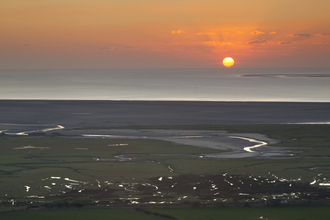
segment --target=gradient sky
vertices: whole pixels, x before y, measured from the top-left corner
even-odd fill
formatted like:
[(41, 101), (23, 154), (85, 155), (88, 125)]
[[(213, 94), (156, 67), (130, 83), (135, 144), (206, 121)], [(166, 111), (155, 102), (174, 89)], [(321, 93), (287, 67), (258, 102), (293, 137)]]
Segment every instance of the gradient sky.
[(232, 56), (235, 60), (235, 67), (330, 67), (330, 0), (226, 0), (169, 0), (165, 1), (145, 0), (36, 0), (0, 0), (0, 68), (164, 68), (213, 68), (222, 67), (222, 59), (227, 56)]

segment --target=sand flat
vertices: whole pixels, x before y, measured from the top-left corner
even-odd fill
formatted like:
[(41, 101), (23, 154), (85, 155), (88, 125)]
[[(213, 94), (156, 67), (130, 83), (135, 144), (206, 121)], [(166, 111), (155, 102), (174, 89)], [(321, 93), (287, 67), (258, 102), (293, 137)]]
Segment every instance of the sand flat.
[[(66, 128), (91, 126), (96, 127), (138, 125), (183, 125), (206, 124), (265, 124), (326, 122), (330, 122), (330, 103), (305, 103), (273, 102), (203, 102), (181, 101), (85, 101), (63, 100), (0, 100), (0, 123), (25, 124), (33, 125), (38, 124), (43, 124), (60, 125)], [(8, 126), (0, 124), (0, 130), (5, 130)]]

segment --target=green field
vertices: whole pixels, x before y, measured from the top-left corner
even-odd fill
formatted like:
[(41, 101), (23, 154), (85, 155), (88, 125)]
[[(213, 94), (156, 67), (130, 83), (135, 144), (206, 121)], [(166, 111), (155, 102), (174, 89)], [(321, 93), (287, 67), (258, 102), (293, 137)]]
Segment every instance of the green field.
[[(267, 204), (274, 206), (284, 200), (293, 205), (320, 203), (325, 204), (329, 201), (329, 186), (316, 186), (320, 183), (328, 183), (330, 179), (330, 125), (198, 125), (194, 126), (147, 126), (123, 127), (138, 129), (169, 129), (224, 130), (237, 133), (260, 133), (281, 141), (273, 146), (288, 148), (298, 153), (299, 158), (277, 159), (202, 159), (198, 156), (202, 154), (222, 152), (217, 150), (184, 145), (159, 140), (143, 139), (85, 139), (47, 136), (37, 137), (11, 137), (2, 135), (0, 139), (1, 152), (0, 157), (0, 211), (13, 210), (35, 210), (53, 208), (96, 206), (119, 206), (161, 204), (197, 204), (228, 203), (232, 204), (253, 203)], [(315, 180), (317, 185), (309, 185)]]
[(126, 220), (163, 220), (164, 218), (146, 214), (139, 212), (134, 209), (124, 208), (126, 209), (90, 209), (68, 210), (44, 211), (33, 212), (23, 213), (14, 213), (10, 214), (0, 215), (0, 219), (13, 220), (19, 220), (23, 219), (28, 220), (60, 220), (58, 219), (67, 220), (73, 220), (77, 219), (82, 220), (101, 220), (105, 219)]
[(225, 220), (235, 220), (239, 219), (250, 220), (255, 220), (259, 219), (264, 220), (303, 220), (325, 220), (330, 218), (329, 206), (324, 206), (322, 207), (279, 207), (273, 208), (265, 207), (223, 208), (202, 208), (194, 209), (190, 208), (182, 209), (175, 209), (171, 208), (167, 209), (150, 209), (151, 211), (165, 214), (173, 216), (180, 220), (214, 220), (218, 219)]
[(151, 209), (147, 210), (152, 212), (149, 214), (137, 211), (134, 209), (127, 208), (115, 209), (90, 209), (68, 210), (45, 211), (22, 213), (16, 213), (0, 215), (0, 219), (13, 220), (19, 220), (23, 219), (28, 220), (54, 220), (61, 219), (65, 220), (69, 219), (90, 220), (108, 219), (125, 220), (153, 220), (170, 219), (160, 216), (156, 216), (155, 213), (159, 213), (174, 217), (180, 220), (215, 220), (219, 219), (226, 220), (238, 220), (236, 219), (253, 220), (259, 219), (266, 220), (326, 220), (330, 218), (329, 206), (321, 206), (319, 207), (278, 207), (274, 208), (264, 207), (224, 208), (173, 208)]

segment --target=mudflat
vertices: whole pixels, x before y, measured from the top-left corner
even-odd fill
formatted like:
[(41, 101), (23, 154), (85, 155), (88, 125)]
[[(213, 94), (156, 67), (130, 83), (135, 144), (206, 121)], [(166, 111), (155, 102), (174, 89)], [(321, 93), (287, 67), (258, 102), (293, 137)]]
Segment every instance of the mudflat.
[(330, 122), (330, 103), (297, 103), (275, 102), (209, 102), (165, 101), (100, 101), (46, 100), (0, 100), (0, 123), (6, 123), (30, 125), (34, 125), (51, 124), (59, 124), (68, 128), (93, 126), (94, 127), (140, 125), (183, 125), (206, 124), (267, 124), (323, 122)]

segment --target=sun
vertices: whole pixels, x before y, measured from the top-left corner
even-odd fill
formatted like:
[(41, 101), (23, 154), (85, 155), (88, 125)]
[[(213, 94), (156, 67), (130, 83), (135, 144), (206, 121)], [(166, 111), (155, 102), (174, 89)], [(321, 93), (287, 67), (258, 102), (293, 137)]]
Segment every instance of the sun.
[(234, 59), (230, 57), (227, 57), (223, 59), (223, 65), (226, 67), (230, 67), (234, 65)]

